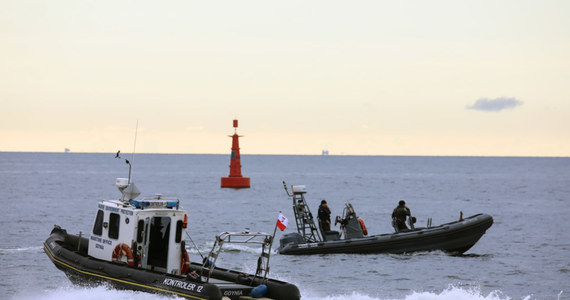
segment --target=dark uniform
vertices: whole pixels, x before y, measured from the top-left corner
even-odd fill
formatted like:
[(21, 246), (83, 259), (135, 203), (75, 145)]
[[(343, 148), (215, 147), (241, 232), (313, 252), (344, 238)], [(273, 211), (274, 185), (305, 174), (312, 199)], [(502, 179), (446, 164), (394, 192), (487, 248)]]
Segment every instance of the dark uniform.
[(396, 220), (397, 226), (399, 230), (408, 230), (408, 229), (405, 222), (407, 216), (411, 216), (411, 214), (410, 209), (405, 206), (405, 202), (401, 199), (398, 206), (394, 209), (392, 214), (392, 218), (396, 218)]
[(318, 217), (322, 227), (325, 232), (331, 231), (330, 230), (330, 216), (331, 212), (329, 208), (326, 204), (327, 202), (324, 200), (322, 200), (321, 204), (318, 209)]

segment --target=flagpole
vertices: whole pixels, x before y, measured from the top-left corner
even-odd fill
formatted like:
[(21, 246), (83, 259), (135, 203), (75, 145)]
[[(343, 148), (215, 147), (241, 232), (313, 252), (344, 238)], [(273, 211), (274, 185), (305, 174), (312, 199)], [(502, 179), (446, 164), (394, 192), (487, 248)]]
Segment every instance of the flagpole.
[[(269, 251), (270, 253), (271, 249), (274, 238), (276, 234), (277, 226), (277, 222), (279, 222), (279, 218), (275, 224), (274, 231), (272, 237), (271, 243), (270, 246)], [(283, 212), (279, 211), (280, 214)]]
[[(272, 244), (273, 244), (274, 238), (276, 234), (277, 226), (278, 221), (279, 223), (279, 218), (275, 223), (274, 231), (272, 236), (268, 251), (269, 256), (267, 258), (267, 269), (264, 275), (263, 281), (265, 281), (267, 276), (267, 274), (269, 271), (269, 258), (271, 254)], [(280, 211), (279, 213), (281, 214), (282, 212)]]

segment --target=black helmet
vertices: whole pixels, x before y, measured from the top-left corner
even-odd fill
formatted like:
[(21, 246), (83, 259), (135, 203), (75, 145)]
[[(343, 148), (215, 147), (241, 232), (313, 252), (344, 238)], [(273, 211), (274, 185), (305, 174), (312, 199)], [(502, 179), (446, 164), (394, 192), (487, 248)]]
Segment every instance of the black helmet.
[(399, 203), (400, 206), (404, 206), (406, 204), (404, 200), (400, 200)]

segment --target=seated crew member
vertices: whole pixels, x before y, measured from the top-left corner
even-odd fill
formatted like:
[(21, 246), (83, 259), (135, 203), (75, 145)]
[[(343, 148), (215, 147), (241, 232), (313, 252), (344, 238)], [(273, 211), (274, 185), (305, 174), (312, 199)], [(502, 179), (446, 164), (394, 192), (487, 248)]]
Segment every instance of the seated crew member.
[(326, 200), (322, 200), (320, 205), (318, 209), (318, 218), (324, 232), (326, 232), (330, 231), (330, 227), (331, 223), (330, 218), (331, 211), (328, 206)]
[(396, 218), (396, 223), (399, 231), (408, 230), (408, 229), (405, 222), (407, 216), (411, 216), (411, 213), (404, 200), (400, 200), (398, 206), (393, 210), (392, 217), (393, 219)]

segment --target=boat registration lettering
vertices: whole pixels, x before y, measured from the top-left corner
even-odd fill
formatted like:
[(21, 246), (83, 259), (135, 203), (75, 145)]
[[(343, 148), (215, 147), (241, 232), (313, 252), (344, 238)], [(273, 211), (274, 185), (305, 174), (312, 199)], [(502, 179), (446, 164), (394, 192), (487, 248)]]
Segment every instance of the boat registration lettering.
[(173, 279), (168, 278), (164, 278), (163, 284), (169, 286), (183, 289), (191, 291), (201, 292), (203, 288), (203, 286), (194, 284), (195, 283), (181, 281)]
[(94, 241), (97, 242), (109, 245), (112, 245), (112, 241), (107, 239), (103, 239), (100, 237), (94, 236), (89, 237)]
[(133, 212), (125, 209), (122, 209), (120, 210), (121, 214), (129, 215), (132, 216), (133, 214)]
[(223, 292), (224, 296), (243, 296), (243, 291), (241, 290), (227, 290)]
[(307, 243), (305, 244), (299, 244), (298, 247), (301, 248), (307, 248), (318, 247), (318, 243)]
[(119, 212), (119, 208), (109, 207), (111, 206), (105, 206), (105, 210), (114, 212), (118, 213)]
[[(112, 247), (112, 242), (111, 240), (103, 239), (100, 237), (95, 236), (91, 236), (90, 239), (95, 242), (95, 248), (98, 249), (104, 249), (104, 245), (101, 245), (104, 244), (111, 245)], [(100, 244), (101, 242), (102, 244)]]

